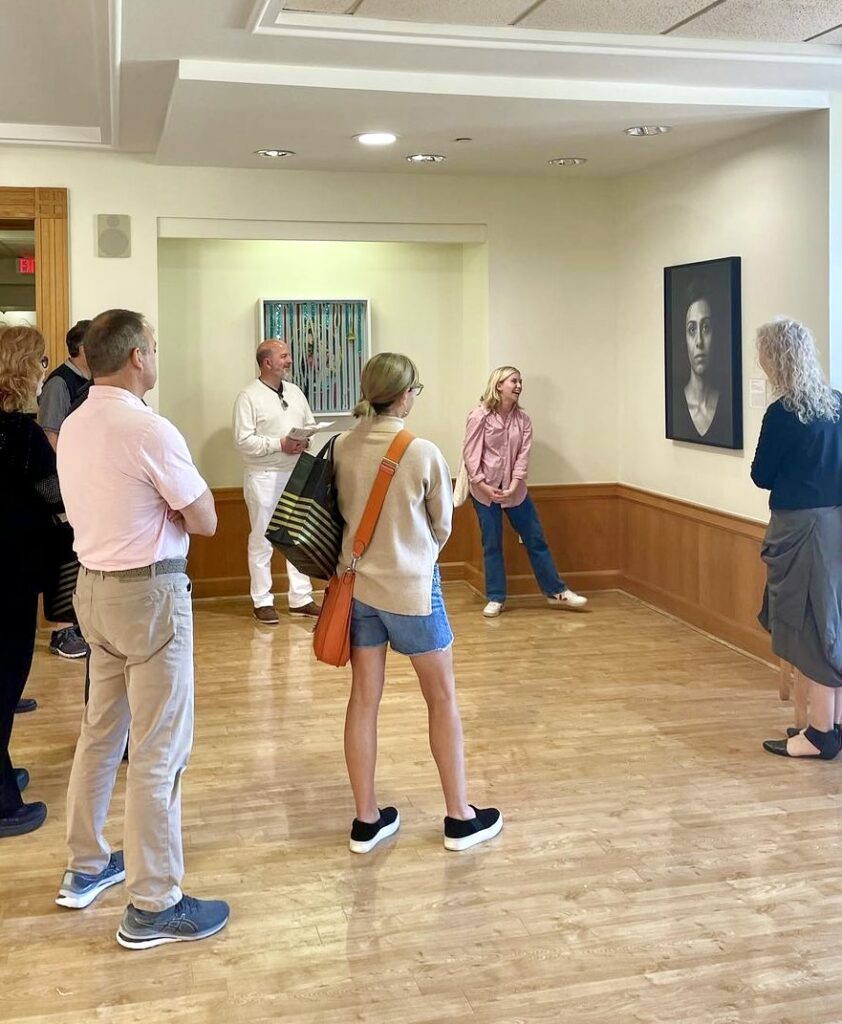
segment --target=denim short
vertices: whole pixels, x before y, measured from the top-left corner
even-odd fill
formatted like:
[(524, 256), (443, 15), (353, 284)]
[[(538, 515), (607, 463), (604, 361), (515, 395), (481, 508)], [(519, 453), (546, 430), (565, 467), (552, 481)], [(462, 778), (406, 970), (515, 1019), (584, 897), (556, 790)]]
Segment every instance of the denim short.
[(356, 599), (353, 600), (351, 620), (351, 647), (375, 647), (389, 642), (396, 652), (409, 656), (415, 656), (447, 649), (453, 642), (453, 635), (447, 616), (442, 594), (439, 567), (435, 565), (431, 589), (432, 609), (430, 615), (405, 615), (382, 611)]

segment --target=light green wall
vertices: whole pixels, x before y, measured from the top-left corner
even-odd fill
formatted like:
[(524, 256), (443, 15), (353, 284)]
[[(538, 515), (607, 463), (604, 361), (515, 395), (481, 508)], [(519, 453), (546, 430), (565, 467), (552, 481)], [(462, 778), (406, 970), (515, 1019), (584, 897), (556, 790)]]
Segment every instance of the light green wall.
[(213, 487), (239, 485), (242, 465), (231, 444), (230, 417), (236, 394), (257, 373), (253, 355), (258, 340), (256, 308), (259, 298), (368, 298), (371, 304), (372, 352), (398, 349), (417, 362), (426, 390), (413, 411), (410, 429), (438, 443), (455, 468), (465, 417), (475, 401), (487, 373), (487, 263), (484, 246), (422, 243), (238, 241), (189, 239), (159, 241), (159, 410), (181, 428), (204, 476)]

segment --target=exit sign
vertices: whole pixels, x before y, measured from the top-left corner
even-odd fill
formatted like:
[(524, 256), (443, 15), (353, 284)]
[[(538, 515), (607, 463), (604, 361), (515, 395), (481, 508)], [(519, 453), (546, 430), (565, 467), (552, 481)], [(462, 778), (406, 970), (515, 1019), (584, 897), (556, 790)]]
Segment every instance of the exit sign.
[(36, 270), (35, 263), (35, 256), (30, 257), (19, 257), (17, 260), (17, 269), (19, 274), (34, 275)]

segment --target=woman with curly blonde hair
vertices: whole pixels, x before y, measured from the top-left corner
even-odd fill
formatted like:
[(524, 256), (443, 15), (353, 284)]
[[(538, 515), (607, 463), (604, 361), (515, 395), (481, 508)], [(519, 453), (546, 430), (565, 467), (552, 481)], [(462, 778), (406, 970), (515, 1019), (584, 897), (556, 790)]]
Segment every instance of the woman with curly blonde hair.
[(0, 324), (0, 331), (4, 343), (0, 346), (0, 411), (7, 413), (32, 413), (36, 411), (36, 398), (40, 390), (49, 363), (45, 354), (45, 340), (37, 329), (25, 326), (9, 326)]
[(783, 740), (766, 740), (764, 749), (780, 756), (834, 759), (842, 748), (842, 540), (842, 396), (828, 385), (820, 365), (815, 342), (809, 329), (798, 321), (781, 318), (760, 327), (757, 334), (758, 360), (778, 398), (766, 410), (751, 472), (755, 485), (770, 491), (770, 521), (761, 552), (767, 567), (767, 585), (759, 621), (771, 633), (774, 652), (794, 668), (808, 707), (808, 726)]
[(63, 512), (53, 449), (32, 415), (48, 364), (43, 336), (35, 328), (0, 326), (0, 477), (4, 482), (0, 494), (0, 559), (4, 572), (4, 584), (0, 591), (0, 621), (4, 622), (0, 650), (0, 837), (19, 835), (38, 829), (45, 819), (48, 810), (42, 802), (24, 804), (20, 795), (30, 779), (25, 768), (14, 769), (8, 752), (14, 717), (32, 662), (36, 629), (37, 600), (47, 572), (46, 552), (55, 516)]

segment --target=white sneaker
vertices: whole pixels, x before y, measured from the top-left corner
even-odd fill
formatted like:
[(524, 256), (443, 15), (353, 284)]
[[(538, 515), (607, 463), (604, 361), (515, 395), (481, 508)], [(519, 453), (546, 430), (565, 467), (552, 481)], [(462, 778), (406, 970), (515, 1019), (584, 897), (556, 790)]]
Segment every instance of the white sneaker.
[(588, 603), (588, 599), (585, 597), (576, 593), (568, 588), (559, 594), (547, 598), (547, 602), (552, 606), (572, 610), (580, 610)]
[(483, 610), (483, 615), (486, 617), (496, 617), (500, 615), (503, 609), (503, 602), (489, 601)]

